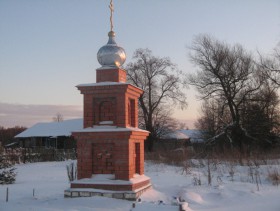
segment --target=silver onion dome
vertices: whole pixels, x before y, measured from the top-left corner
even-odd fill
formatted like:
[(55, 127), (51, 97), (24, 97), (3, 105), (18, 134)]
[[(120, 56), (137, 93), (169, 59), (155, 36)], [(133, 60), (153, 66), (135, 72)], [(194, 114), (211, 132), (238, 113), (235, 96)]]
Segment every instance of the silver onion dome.
[(111, 30), (108, 34), (109, 38), (108, 43), (99, 49), (97, 56), (98, 61), (102, 66), (103, 67), (120, 67), (124, 63), (126, 59), (126, 55), (124, 49), (116, 44), (114, 37), (115, 37), (115, 33), (112, 31)]

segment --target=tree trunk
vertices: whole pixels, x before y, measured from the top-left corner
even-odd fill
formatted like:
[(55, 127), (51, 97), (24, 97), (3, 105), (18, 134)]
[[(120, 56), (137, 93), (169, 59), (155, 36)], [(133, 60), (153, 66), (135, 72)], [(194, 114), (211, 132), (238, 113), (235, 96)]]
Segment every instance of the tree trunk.
[(154, 137), (150, 134), (145, 142), (145, 150), (149, 152), (152, 152), (153, 150), (154, 141)]
[(243, 148), (243, 143), (245, 136), (244, 132), (241, 128), (239, 124), (238, 124), (234, 126), (232, 130), (232, 134), (231, 134), (233, 141), (234, 145), (235, 143), (239, 149), (241, 154), (243, 154), (244, 149)]
[(146, 122), (146, 131), (147, 129), (150, 133), (146, 141), (145, 142), (145, 150), (149, 151), (150, 152), (154, 151), (153, 150), (153, 147), (155, 139), (156, 136), (155, 136), (152, 123), (151, 119), (150, 117), (147, 124)]

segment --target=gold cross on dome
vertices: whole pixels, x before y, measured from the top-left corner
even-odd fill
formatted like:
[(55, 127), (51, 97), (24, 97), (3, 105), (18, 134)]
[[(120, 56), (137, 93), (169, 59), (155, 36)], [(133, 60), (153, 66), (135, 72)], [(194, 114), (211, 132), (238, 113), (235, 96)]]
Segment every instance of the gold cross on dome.
[(114, 11), (113, 0), (110, 0), (110, 6), (109, 4), (110, 12), (110, 17), (111, 31), (113, 31), (113, 13)]

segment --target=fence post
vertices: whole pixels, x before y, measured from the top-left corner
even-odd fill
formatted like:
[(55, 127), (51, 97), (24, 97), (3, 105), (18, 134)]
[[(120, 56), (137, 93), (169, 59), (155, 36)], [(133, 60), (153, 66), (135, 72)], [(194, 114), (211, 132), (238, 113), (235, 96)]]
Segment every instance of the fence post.
[(8, 198), (9, 190), (7, 186), (6, 193), (6, 202), (8, 202)]
[(23, 156), (23, 162), (25, 165), (26, 159), (26, 148), (23, 148), (22, 152)]
[(53, 161), (55, 161), (55, 148), (53, 148)]

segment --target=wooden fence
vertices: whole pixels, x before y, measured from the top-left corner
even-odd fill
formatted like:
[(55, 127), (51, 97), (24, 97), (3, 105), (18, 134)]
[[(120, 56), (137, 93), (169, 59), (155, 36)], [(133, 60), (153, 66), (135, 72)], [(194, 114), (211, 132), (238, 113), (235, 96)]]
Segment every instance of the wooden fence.
[(76, 150), (74, 149), (66, 149), (38, 148), (16, 148), (14, 149), (3, 149), (1, 153), (4, 158), (14, 164), (17, 163), (25, 163), (49, 161), (61, 161), (71, 159), (76, 159)]

